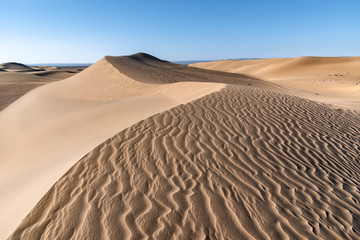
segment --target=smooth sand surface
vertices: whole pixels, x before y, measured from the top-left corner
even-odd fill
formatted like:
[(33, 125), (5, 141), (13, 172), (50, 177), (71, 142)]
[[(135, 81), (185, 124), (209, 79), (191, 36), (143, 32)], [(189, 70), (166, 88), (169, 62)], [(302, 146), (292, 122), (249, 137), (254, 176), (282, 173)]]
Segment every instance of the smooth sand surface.
[[(106, 57), (77, 75), (33, 90), (18, 100), (0, 113), (0, 130), (3, 140), (0, 146), (1, 161), (0, 172), (0, 191), (5, 192), (0, 197), (1, 232), (9, 235), (46, 192), (74, 163), (100, 143), (122, 130), (147, 117), (193, 100), (223, 88), (226, 84), (218, 82), (254, 82), (255, 85), (263, 82), (245, 76), (194, 69), (186, 66), (180, 66), (153, 58), (147, 55), (140, 54), (128, 57)], [(140, 75), (136, 75), (138, 71), (142, 71)]]
[(48, 83), (67, 78), (74, 75), (79, 72), (83, 70), (83, 68), (79, 68), (69, 67), (65, 68), (47, 67), (44, 68), (40, 67), (30, 67), (23, 64), (17, 63), (7, 63), (3, 64), (0, 64), (0, 111), (22, 96), (30, 90)]
[(71, 71), (67, 70), (62, 71), (56, 70), (46, 70), (48, 71), (43, 71), (33, 74), (37, 76), (52, 78), (55, 79), (64, 79), (72, 76), (77, 73), (79, 72), (75, 71)]
[(358, 112), (339, 109), (295, 96), (293, 90), (247, 76), (176, 65), (145, 54), (123, 57), (106, 57), (84, 71), (70, 78), (32, 90), (0, 113), (0, 132), (6, 141), (1, 141), (0, 191), (5, 194), (0, 197), (0, 234), (11, 239), (139, 239), (143, 238), (164, 239), (360, 239), (360, 173), (359, 169), (360, 133), (360, 116)]
[(273, 82), (293, 90), (293, 94), (313, 100), (344, 108), (360, 111), (360, 57), (302, 57), (298, 58), (284, 58), (270, 59), (248, 60), (241, 61), (237, 60), (230, 60), (191, 64), (191, 66), (208, 69), (237, 73), (247, 74), (257, 78)]

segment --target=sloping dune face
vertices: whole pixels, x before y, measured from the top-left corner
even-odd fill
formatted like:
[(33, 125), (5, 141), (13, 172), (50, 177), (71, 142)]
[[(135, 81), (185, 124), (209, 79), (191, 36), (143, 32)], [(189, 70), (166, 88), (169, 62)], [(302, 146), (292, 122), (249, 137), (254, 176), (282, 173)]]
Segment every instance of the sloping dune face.
[(245, 85), (249, 83), (254, 84), (256, 83), (261, 84), (265, 84), (254, 78), (248, 76), (243, 78), (239, 82), (239, 75), (229, 73), (214, 71), (215, 70), (210, 71), (205, 69), (200, 69), (182, 65), (175, 64), (158, 59), (148, 54), (141, 53), (125, 57), (113, 57), (109, 56), (105, 57), (111, 64), (121, 72), (134, 79), (138, 79), (140, 81), (148, 83), (161, 83), (190, 82), (217, 82), (229, 84), (240, 84)]
[(35, 75), (23, 73), (15, 72), (0, 72), (0, 111), (2, 110), (29, 91), (35, 88), (50, 82), (52, 82), (55, 80), (52, 78), (44, 77), (40, 77)]
[(8, 72), (24, 72), (24, 73), (37, 71), (42, 70), (44, 69), (36, 67), (31, 67), (21, 63), (13, 62), (6, 62), (8, 63), (4, 63), (0, 64), (0, 70)]
[(359, 116), (352, 113), (334, 109), (300, 98), (246, 86), (232, 86), (146, 119), (126, 129), (97, 147), (80, 160), (59, 180), (34, 208), (9, 239), (196, 239), (360, 239), (360, 178), (359, 159), (360, 141)]
[[(43, 67), (32, 68), (28, 66), (22, 64), (16, 63), (7, 63), (5, 64), (0, 64), (0, 111), (31, 90), (35, 88), (46, 84), (52, 82), (72, 76), (81, 71), (85, 67), (67, 69), (52, 67)], [(16, 71), (8, 70), (10, 69), (15, 69)]]
[(20, 63), (13, 62), (10, 62), (6, 63), (0, 64), (0, 67), (4, 69), (32, 69), (28, 66)]
[(300, 57), (298, 58), (284, 58), (270, 59), (248, 60), (231, 60), (208, 62), (191, 64), (191, 66), (207, 69), (249, 74), (262, 79), (271, 80), (277, 80), (290, 77), (291, 76), (295, 77), (300, 75), (304, 76), (321, 77), (316, 75), (324, 74), (325, 77), (334, 74), (345, 75), (351, 75), (360, 76), (360, 57)]
[[(28, 93), (0, 112), (0, 166), (0, 239), (8, 236), (41, 198), (60, 177), (83, 156), (105, 140), (137, 122), (153, 115), (219, 90), (225, 87), (225, 83), (236, 82), (241, 85), (269, 86), (262, 81), (241, 75), (204, 70), (198, 71), (194, 68), (172, 64), (145, 54), (139, 54), (120, 58), (106, 57), (80, 73), (70, 78), (40, 87)], [(176, 77), (179, 73), (173, 73), (174, 68), (181, 73), (181, 77)]]
[(198, 63), (190, 65), (195, 67), (229, 72), (247, 74), (257, 78), (273, 82), (287, 88), (294, 90), (292, 94), (336, 106), (353, 110), (360, 111), (360, 57), (302, 57), (298, 58), (287, 58), (271, 59), (249, 60), (242, 61), (236, 60), (217, 61), (205, 63)]

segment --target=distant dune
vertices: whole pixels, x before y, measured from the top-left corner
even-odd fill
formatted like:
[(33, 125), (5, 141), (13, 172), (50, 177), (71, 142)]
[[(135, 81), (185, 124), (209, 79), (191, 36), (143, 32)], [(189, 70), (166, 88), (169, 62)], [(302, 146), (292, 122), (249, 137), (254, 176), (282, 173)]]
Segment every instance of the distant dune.
[[(360, 111), (360, 57), (302, 57), (298, 58), (289, 58), (269, 59), (249, 60), (239, 61), (231, 60), (192, 64), (191, 66), (207, 69), (224, 71), (228, 72), (246, 74), (261, 79), (274, 82), (284, 87), (296, 90), (293, 94), (310, 99), (330, 104), (337, 106)], [(302, 92), (297, 92), (299, 90)]]
[(304, 76), (322, 74), (326, 73), (326, 77), (333, 74), (345, 74), (360, 75), (360, 71), (359, 67), (360, 63), (360, 57), (302, 57), (298, 58), (283, 58), (269, 59), (247, 60), (238, 61), (234, 60), (217, 61), (204, 63), (197, 63), (192, 65), (192, 66), (210, 69), (250, 74), (259, 78), (270, 80), (277, 80), (291, 76)]
[(39, 67), (32, 67), (21, 63), (13, 62), (6, 62), (8, 63), (4, 63), (0, 64), (0, 69), (7, 72), (29, 72), (38, 71), (45, 70)]
[(0, 64), (0, 69), (7, 70), (32, 70), (34, 69), (26, 65), (19, 63), (13, 62), (9, 62), (7, 63)]
[[(172, 62), (177, 64), (186, 65), (198, 63), (203, 62), (207, 62), (220, 61), (220, 60), (187, 60), (183, 61), (172, 61)], [(261, 59), (259, 58), (239, 58), (235, 59), (231, 59), (234, 60), (248, 60)], [(221, 62), (222, 61), (223, 61), (222, 59)]]
[[(246, 72), (236, 61), (229, 63), (219, 62), (200, 67), (236, 72), (240, 70), (252, 76), (177, 65), (143, 53), (122, 57), (107, 56), (85, 70), (69, 78), (34, 89), (0, 112), (0, 160), (0, 229), (1, 237), (12, 239), (281, 239), (360, 239), (360, 168), (359, 164), (360, 138), (360, 112), (345, 110), (302, 98), (300, 90), (278, 85), (278, 80), (288, 74), (292, 76), (305, 74), (303, 67), (314, 73), (326, 68), (340, 71), (337, 64), (325, 59), (307, 58), (257, 63), (260, 70), (248, 63)], [(271, 79), (259, 80), (251, 72), (266, 72)], [(357, 63), (343, 61), (343, 69)]]
[(37, 76), (52, 78), (59, 79), (64, 79), (73, 76), (73, 75), (78, 72), (70, 71), (63, 71), (53, 70), (50, 70), (35, 74)]

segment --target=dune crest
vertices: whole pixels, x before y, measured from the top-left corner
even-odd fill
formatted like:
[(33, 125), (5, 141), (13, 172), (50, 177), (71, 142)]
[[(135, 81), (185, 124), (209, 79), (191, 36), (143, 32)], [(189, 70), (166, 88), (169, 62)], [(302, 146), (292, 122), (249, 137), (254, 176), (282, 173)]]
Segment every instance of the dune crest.
[[(242, 75), (203, 70), (178, 65), (141, 55), (136, 55), (125, 57), (105, 57), (85, 70), (69, 78), (34, 89), (0, 112), (0, 131), (2, 139), (7, 139), (1, 142), (0, 149), (1, 166), (0, 171), (0, 192), (7, 193), (0, 196), (0, 234), (10, 234), (31, 209), (57, 180), (79, 159), (99, 144), (124, 129), (150, 116), (224, 88), (226, 83), (237, 83), (246, 86), (251, 83), (255, 86), (272, 87), (268, 83)], [(138, 68), (131, 68), (135, 63)], [(177, 73), (172, 73), (175, 68)], [(164, 81), (169, 77), (168, 82)], [(179, 73), (181, 77), (176, 77)]]

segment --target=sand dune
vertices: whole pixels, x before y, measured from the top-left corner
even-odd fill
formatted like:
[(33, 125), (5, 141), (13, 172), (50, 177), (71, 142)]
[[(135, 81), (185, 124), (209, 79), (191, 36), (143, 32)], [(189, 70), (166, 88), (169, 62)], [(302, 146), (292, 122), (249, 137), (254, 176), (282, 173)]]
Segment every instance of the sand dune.
[(192, 64), (191, 66), (207, 69), (217, 70), (229, 72), (247, 74), (260, 79), (270, 81), (293, 90), (293, 94), (313, 100), (322, 102), (349, 109), (360, 111), (360, 57), (302, 57), (298, 58), (288, 58), (270, 59), (248, 60), (240, 61), (234, 60), (218, 61)]
[(0, 64), (0, 69), (7, 71), (31, 71), (35, 70), (35, 69), (31, 67), (24, 64), (13, 62), (10, 62), (6, 63)]
[(284, 78), (288, 78), (288, 76), (296, 76), (301, 75), (306, 76), (310, 75), (313, 76), (323, 72), (327, 76), (334, 74), (345, 74), (360, 75), (360, 71), (359, 67), (360, 63), (360, 57), (300, 57), (298, 58), (281, 58), (269, 59), (247, 60), (231, 60), (208, 62), (192, 64), (191, 66), (201, 67), (207, 69), (214, 69), (223, 71), (227, 71), (239, 73), (240, 72), (252, 75), (267, 80), (278, 80)]
[[(60, 79), (61, 78), (56, 78), (44, 76), (39, 76), (22, 72), (8, 72), (2, 71), (0, 74), (0, 111), (22, 96), (30, 90), (43, 85)], [(64, 78), (67, 76), (63, 76)], [(73, 75), (75, 74), (70, 74)]]
[[(27, 66), (23, 64), (15, 63), (0, 64), (0, 111), (32, 89), (43, 85), (48, 83), (67, 78), (74, 75), (82, 70), (84, 68), (75, 67), (77, 68), (69, 67), (64, 68), (50, 67), (42, 67), (34, 68)], [(8, 70), (10, 69), (15, 69), (16, 71)], [(3, 70), (1, 66), (4, 68)]]
[(218, 71), (194, 68), (187, 66), (175, 64), (162, 60), (156, 58), (147, 54), (141, 53), (123, 57), (115, 57), (107, 56), (106, 60), (110, 62), (116, 69), (130, 77), (144, 83), (164, 83), (187, 82), (214, 82), (230, 84), (241, 84), (245, 85), (249, 83), (254, 84), (261, 84), (262, 86), (267, 85), (260, 80), (246, 76), (240, 76), (236, 74), (227, 73)]
[(126, 129), (97, 147), (80, 160), (57, 182), (28, 215), (9, 239), (140, 239), (144, 238), (161, 239), (360, 239), (360, 171), (359, 167), (360, 133), (360, 115), (335, 109), (300, 98), (246, 85), (229, 85), (224, 89), (144, 120)]
[[(143, 53), (122, 57), (105, 57), (84, 71), (69, 78), (34, 89), (0, 112), (0, 193), (0, 237), (14, 239), (139, 239), (143, 238), (164, 239), (360, 239), (360, 187), (359, 161), (360, 143), (360, 112), (343, 110), (295, 96), (303, 94), (305, 90), (278, 86), (284, 76), (301, 76), (307, 84), (322, 69), (327, 70), (355, 66), (352, 75), (356, 77), (357, 62), (353, 59), (321, 59), (313, 58), (264, 60), (256, 66), (237, 67), (221, 62), (210, 63), (209, 68), (244, 73), (254, 76), (250, 71), (269, 74), (266, 82), (249, 76), (177, 65)], [(315, 82), (328, 87), (329, 80)], [(42, 76), (28, 75), (37, 79)]]
[(7, 139), (0, 144), (0, 191), (5, 194), (0, 195), (0, 233), (8, 236), (53, 184), (75, 163), (88, 152), (105, 140), (137, 122), (153, 115), (219, 90), (225, 87), (225, 83), (237, 83), (246, 86), (251, 85), (266, 88), (271, 88), (272, 84), (241, 75), (203, 70), (173, 64), (165, 61), (161, 61), (145, 54), (139, 54), (126, 57), (106, 57), (84, 71), (69, 78), (34, 89), (0, 112), (0, 131), (2, 139)]
[(57, 70), (47, 70), (49, 71), (45, 71), (38, 73), (37, 73), (33, 75), (44, 77), (59, 79), (64, 79), (72, 76), (81, 71), (77, 71)]

